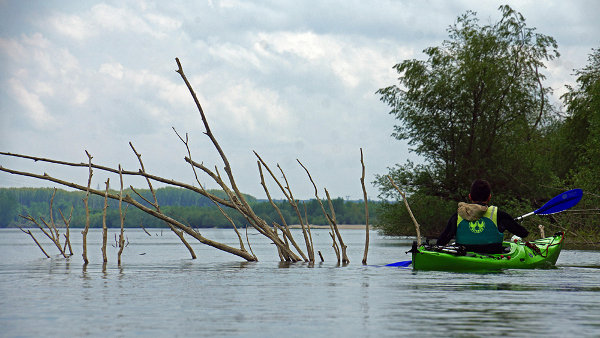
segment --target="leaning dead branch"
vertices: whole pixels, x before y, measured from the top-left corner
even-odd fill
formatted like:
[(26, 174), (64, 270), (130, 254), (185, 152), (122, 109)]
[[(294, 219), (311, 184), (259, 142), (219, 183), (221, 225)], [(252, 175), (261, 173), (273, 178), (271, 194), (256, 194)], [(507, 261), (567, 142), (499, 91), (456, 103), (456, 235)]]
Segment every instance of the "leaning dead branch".
[(47, 258), (51, 258), (50, 257), (46, 252), (41, 245), (34, 236), (31, 232), (30, 230), (23, 230), (21, 226), (17, 225), (18, 228), (23, 232), (31, 236), (31, 237), (37, 245)]
[[(192, 87), (184, 73), (180, 61), (176, 58), (178, 68), (177, 72), (184, 81), (195, 102), (205, 128), (205, 133), (210, 139), (221, 158), (223, 162), (225, 172), (229, 181), (231, 189), (228, 189), (218, 175), (216, 175), (202, 165), (199, 166), (188, 157), (184, 158), (187, 162), (196, 166), (204, 171), (216, 181), (224, 190), (230, 198), (231, 206), (242, 214), (257, 231), (273, 241), (274, 244), (287, 255), (297, 256), (287, 248), (285, 244), (269, 226), (266, 222), (256, 215), (246, 200), (244, 196), (240, 191), (237, 185), (228, 160), (224, 152), (217, 141), (211, 130), (203, 110)], [(228, 191), (232, 191), (231, 195)]]
[(140, 222), (140, 226), (143, 230), (148, 236), (152, 236), (151, 235), (144, 227), (141, 221)]
[(367, 258), (369, 246), (369, 217), (368, 198), (365, 185), (365, 167), (363, 157), (363, 152), (361, 147), (360, 151), (361, 155), (362, 175), (360, 180), (363, 192), (364, 200), (365, 204), (366, 226), (366, 235), (364, 255), (363, 257), (362, 264), (365, 265), (367, 264)]
[(399, 192), (403, 199), (405, 205), (408, 211), (410, 216), (414, 223), (416, 228), (417, 241), (417, 245), (421, 246), (421, 242), (420, 227), (414, 216), (406, 198), (405, 193), (399, 189), (399, 188), (395, 183), (389, 174), (388, 176), (387, 176), (394, 188)]
[[(61, 238), (57, 238), (51, 229), (46, 230), (30, 215), (26, 216), (20, 215), (21, 217), (30, 221), (36, 225), (55, 245), (58, 249), (62, 256), (66, 258), (66, 256), (60, 244), (59, 239)], [(44, 219), (40, 217), (40, 218), (45, 225), (49, 228), (48, 223), (44, 221)]]

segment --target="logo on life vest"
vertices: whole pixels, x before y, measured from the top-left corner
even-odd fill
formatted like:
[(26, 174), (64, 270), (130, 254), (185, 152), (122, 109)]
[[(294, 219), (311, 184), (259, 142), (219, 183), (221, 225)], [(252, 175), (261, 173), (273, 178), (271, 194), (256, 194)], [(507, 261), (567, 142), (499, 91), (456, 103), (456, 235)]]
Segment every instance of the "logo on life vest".
[(479, 220), (474, 222), (469, 222), (469, 226), (470, 230), (474, 233), (480, 233), (484, 230), (485, 226), (485, 222), (483, 220)]

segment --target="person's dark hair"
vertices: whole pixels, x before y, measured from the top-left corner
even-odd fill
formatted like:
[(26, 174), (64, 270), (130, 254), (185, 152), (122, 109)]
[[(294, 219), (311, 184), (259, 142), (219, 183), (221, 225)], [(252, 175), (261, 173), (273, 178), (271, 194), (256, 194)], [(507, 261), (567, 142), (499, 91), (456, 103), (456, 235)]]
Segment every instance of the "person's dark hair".
[(475, 202), (486, 202), (489, 197), (491, 193), (491, 188), (490, 184), (486, 181), (481, 179), (476, 179), (472, 184), (470, 191), (471, 200)]

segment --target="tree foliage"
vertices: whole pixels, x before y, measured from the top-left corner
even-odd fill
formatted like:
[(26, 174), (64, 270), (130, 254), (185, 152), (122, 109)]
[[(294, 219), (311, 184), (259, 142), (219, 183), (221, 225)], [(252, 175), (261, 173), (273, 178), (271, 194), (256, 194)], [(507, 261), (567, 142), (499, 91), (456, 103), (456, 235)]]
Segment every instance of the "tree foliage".
[(557, 165), (562, 168), (561, 177), (567, 179), (577, 186), (596, 192), (600, 191), (600, 53), (600, 49), (595, 49), (588, 59), (589, 64), (583, 68), (575, 71), (577, 77), (577, 87), (567, 86), (568, 92), (562, 96), (567, 110), (568, 116), (560, 126), (557, 137), (560, 141), (555, 148), (557, 152), (555, 158), (560, 161)]
[[(541, 128), (545, 123), (552, 108), (547, 101), (551, 88), (542, 87), (544, 62), (559, 56), (556, 41), (551, 37), (536, 33), (534, 28), (528, 28), (522, 15), (507, 6), (501, 6), (502, 18), (498, 23), (481, 26), (474, 13), (470, 11), (460, 17), (448, 30), (450, 39), (443, 42), (441, 46), (424, 49), (427, 60), (406, 60), (393, 66), (400, 75), (399, 84), (380, 89), (381, 100), (392, 108), (391, 113), (401, 122), (395, 126), (394, 138), (407, 140), (413, 151), (425, 159), (425, 164), (416, 166), (410, 162), (390, 169), (393, 178), (409, 192), (418, 192), (455, 200), (464, 200), (471, 182), (475, 178), (487, 179), (497, 191), (513, 195), (526, 195), (522, 183), (536, 178), (525, 175), (530, 173), (535, 163), (522, 156), (528, 151), (522, 147), (541, 137)], [(384, 175), (376, 178), (384, 197), (392, 191)]]
[[(473, 11), (463, 14), (448, 30), (450, 37), (439, 46), (425, 49), (427, 60), (406, 60), (394, 66), (400, 75), (399, 84), (380, 89), (381, 100), (390, 106), (398, 121), (393, 137), (408, 141), (413, 151), (424, 158), (424, 164), (408, 162), (389, 169), (389, 175), (408, 193), (412, 208), (427, 236), (436, 237), (443, 228), (446, 220), (457, 206), (449, 201), (467, 201), (470, 184), (476, 178), (487, 179), (492, 185), (493, 203), (514, 215), (522, 215), (538, 208), (561, 190), (581, 187), (588, 193), (577, 207), (558, 215), (527, 219), (523, 223), (531, 232), (536, 233), (541, 223), (551, 231), (563, 230), (589, 244), (588, 238), (598, 238), (600, 185), (600, 52), (596, 49), (589, 59), (589, 65), (574, 72), (578, 76), (576, 87), (567, 86), (569, 92), (563, 96), (567, 117), (559, 115), (547, 101), (552, 89), (543, 86), (545, 62), (559, 56), (555, 40), (526, 26), (524, 17), (508, 6), (500, 6), (502, 18), (495, 24), (480, 25)], [(381, 203), (379, 213), (379, 227), (387, 234), (414, 234), (412, 223), (400, 203)], [(385, 174), (375, 177), (382, 198), (398, 198)]]

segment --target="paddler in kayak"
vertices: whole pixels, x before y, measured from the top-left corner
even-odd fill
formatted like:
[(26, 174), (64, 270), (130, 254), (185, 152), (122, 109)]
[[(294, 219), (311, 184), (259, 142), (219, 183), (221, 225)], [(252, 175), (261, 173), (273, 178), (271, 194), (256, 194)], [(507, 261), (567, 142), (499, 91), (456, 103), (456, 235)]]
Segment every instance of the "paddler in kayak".
[(491, 198), (491, 185), (485, 180), (477, 179), (472, 184), (469, 196), (471, 204), (460, 202), (458, 206), (458, 211), (451, 216), (445, 229), (437, 239), (436, 245), (441, 246), (448, 244), (454, 237), (457, 245), (465, 246), (468, 251), (494, 254), (502, 252), (502, 243), (504, 236), (504, 231), (508, 231), (524, 239), (529, 233), (525, 228), (516, 222), (512, 216), (505, 212), (500, 210), (495, 206), (488, 206)]

